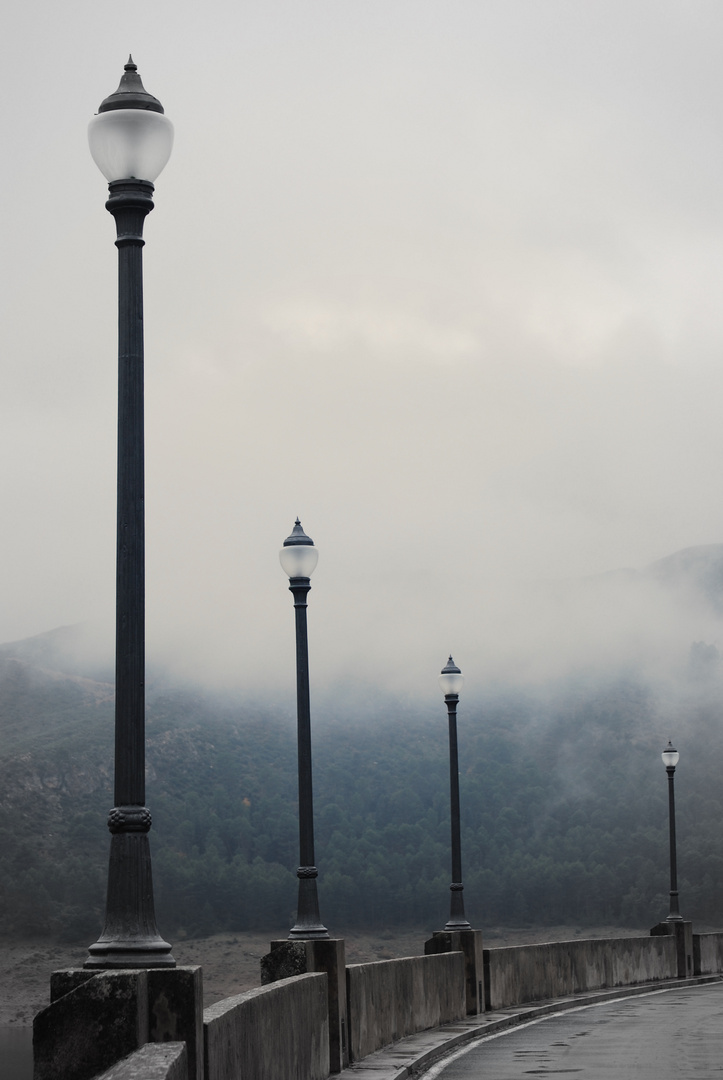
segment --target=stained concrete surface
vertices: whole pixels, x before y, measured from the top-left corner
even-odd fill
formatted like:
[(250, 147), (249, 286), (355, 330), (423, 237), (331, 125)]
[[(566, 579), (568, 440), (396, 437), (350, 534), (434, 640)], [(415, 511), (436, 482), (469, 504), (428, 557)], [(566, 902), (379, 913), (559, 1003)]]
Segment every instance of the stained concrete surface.
[(583, 1080), (645, 1080), (646, 1076), (658, 1080), (698, 1080), (723, 1074), (723, 983), (661, 991), (568, 1011), (489, 1038), (432, 1067), (425, 1075), (426, 1080), (517, 1080), (540, 1076), (576, 1076)]

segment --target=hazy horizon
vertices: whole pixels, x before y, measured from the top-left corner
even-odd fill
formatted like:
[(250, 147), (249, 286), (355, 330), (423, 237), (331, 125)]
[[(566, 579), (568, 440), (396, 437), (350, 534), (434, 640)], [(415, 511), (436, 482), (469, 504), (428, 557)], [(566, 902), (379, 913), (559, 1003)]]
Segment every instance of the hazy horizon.
[[(478, 701), (490, 693), (532, 690), (536, 693), (556, 692), (570, 680), (583, 680), (580, 686), (631, 678), (656, 691), (676, 695), (693, 679), (719, 678), (723, 620), (723, 548), (723, 544), (685, 549), (644, 568), (618, 568), (596, 576), (520, 583), (513, 592), (495, 594), (498, 606), (489, 609), (488, 625), (481, 629), (471, 650), (456, 657), (466, 673), (465, 697)], [(340, 651), (329, 656), (316, 642), (327, 643), (334, 629), (312, 617), (310, 623), (312, 693), (326, 711), (338, 704), (344, 714), (367, 709), (370, 702), (415, 702), (437, 700), (437, 674), (446, 656), (422, 668), (423, 652), (401, 664), (394, 655), (384, 657), (373, 640), (345, 666), (339, 662)], [(276, 644), (286, 666), (273, 669), (270, 664), (250, 674), (245, 666), (232, 667), (233, 641), (213, 654), (199, 637), (189, 646), (169, 647), (165, 634), (147, 641), (148, 690), (156, 693), (165, 686), (212, 691), (287, 710), (293, 698), (293, 622)], [(17, 655), (43, 667), (113, 680), (114, 626), (110, 616), (105, 622), (89, 621), (56, 627), (17, 642), (0, 642), (0, 649), (9, 656), (8, 646), (19, 644)], [(703, 644), (710, 655), (703, 669), (692, 654), (693, 643)]]

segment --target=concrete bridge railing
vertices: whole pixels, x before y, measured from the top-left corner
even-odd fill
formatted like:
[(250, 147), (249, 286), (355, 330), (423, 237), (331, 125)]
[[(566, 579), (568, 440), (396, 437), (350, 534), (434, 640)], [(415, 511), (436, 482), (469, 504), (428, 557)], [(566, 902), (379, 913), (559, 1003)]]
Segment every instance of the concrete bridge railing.
[(466, 1015), (463, 956), (461, 952), (446, 953), (347, 966), (349, 1060), (358, 1061), (382, 1047), (414, 1033), (458, 1020)]
[(661, 937), (581, 940), (485, 950), (485, 981), (487, 1010), (496, 1010), (538, 1000), (552, 999), (593, 990), (677, 978), (676, 940), (671, 936)]
[[(480, 951), (485, 971), (469, 972), (469, 957), (459, 951), (347, 966), (334, 977), (323, 971), (301, 973), (219, 1002), (200, 1013), (200, 995), (196, 995), (197, 1015), (187, 1044), (182, 1025), (169, 1012), (162, 1031), (153, 1021), (153, 1000), (169, 1009), (168, 987), (147, 985), (146, 973), (118, 972), (66, 980), (70, 990), (36, 1018), (36, 1034), (42, 1031), (45, 1044), (39, 1061), (56, 1062), (49, 1072), (36, 1069), (37, 1080), (52, 1076), (54, 1080), (306, 1080), (324, 1080), (349, 1061), (357, 1062), (381, 1047), (416, 1032), (461, 1019), (471, 1013), (469, 987), (473, 979), (484, 985), (484, 1010), (489, 1011), (593, 990), (675, 979), (685, 974), (723, 974), (723, 934), (692, 935), (689, 922), (678, 934), (632, 938), (579, 940)], [(107, 1070), (57, 1067), (60, 1061), (70, 1061), (77, 1048), (62, 1046), (64, 1024), (75, 1013), (74, 1039), (82, 1032), (83, 1001), (105, 1001), (113, 982), (125, 987), (128, 1014), (138, 1030), (138, 1047)], [(335, 981), (346, 986), (344, 1061), (330, 1057), (330, 987)], [(193, 977), (183, 968), (185, 983), (200, 985), (200, 974)], [(56, 1004), (63, 1022), (55, 1025), (51, 1013)], [(197, 1045), (201, 1018), (203, 1054)], [(133, 1006), (133, 986), (140, 988)]]
[(203, 1011), (205, 1080), (228, 1080), (232, 1078), (287, 1077), (302, 1080), (326, 1080), (330, 1071), (327, 977), (326, 973), (311, 973), (295, 976), (221, 1001)]

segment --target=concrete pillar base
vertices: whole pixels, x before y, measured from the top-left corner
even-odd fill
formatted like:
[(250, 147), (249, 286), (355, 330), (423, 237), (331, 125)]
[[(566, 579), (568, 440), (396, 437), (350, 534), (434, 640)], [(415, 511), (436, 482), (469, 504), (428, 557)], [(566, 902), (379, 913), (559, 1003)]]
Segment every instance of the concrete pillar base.
[(293, 940), (284, 939), (270, 942), (271, 951), (261, 958), (261, 984), (265, 985), (291, 976), (315, 972), (327, 973), (328, 985), (330, 1071), (337, 1074), (349, 1065), (347, 1034), (347, 1008), (345, 944), (343, 939), (321, 939)]
[(653, 926), (650, 931), (651, 936), (674, 935), (676, 943), (677, 967), (677, 978), (683, 978), (690, 977), (697, 973), (694, 955), (694, 939), (692, 921), (688, 921), (681, 918), (669, 918)]
[(669, 920), (671, 931), (675, 937), (679, 978), (686, 978), (694, 975), (693, 922), (680, 919), (675, 920)]
[(424, 951), (426, 955), (455, 951), (460, 951), (464, 954), (465, 976), (465, 990), (467, 1015), (475, 1015), (485, 1011), (484, 976), (483, 937), (481, 930), (468, 930), (435, 932), (431, 938), (425, 942)]
[(124, 1057), (149, 1042), (186, 1042), (189, 1080), (203, 1080), (203, 1010), (202, 971), (200, 966), (135, 970), (110, 970), (97, 972), (87, 969), (67, 969), (52, 973), (50, 987), (51, 1004), (35, 1016), (33, 1028), (34, 1080), (88, 1080), (109, 1068)]

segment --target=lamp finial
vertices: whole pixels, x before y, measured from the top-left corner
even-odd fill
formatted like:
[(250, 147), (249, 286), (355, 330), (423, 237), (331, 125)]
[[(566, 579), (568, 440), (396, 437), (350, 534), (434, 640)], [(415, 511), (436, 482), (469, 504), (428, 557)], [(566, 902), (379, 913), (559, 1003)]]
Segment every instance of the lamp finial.
[(122, 109), (137, 109), (164, 113), (164, 109), (160, 101), (145, 90), (140, 76), (137, 71), (137, 65), (133, 62), (132, 55), (129, 54), (129, 59), (116, 91), (103, 100), (98, 110), (101, 113)]
[(291, 534), (285, 540), (283, 546), (285, 547), (299, 545), (304, 545), (313, 546), (313, 540), (305, 533), (298, 516), (297, 516), (294, 527)]

